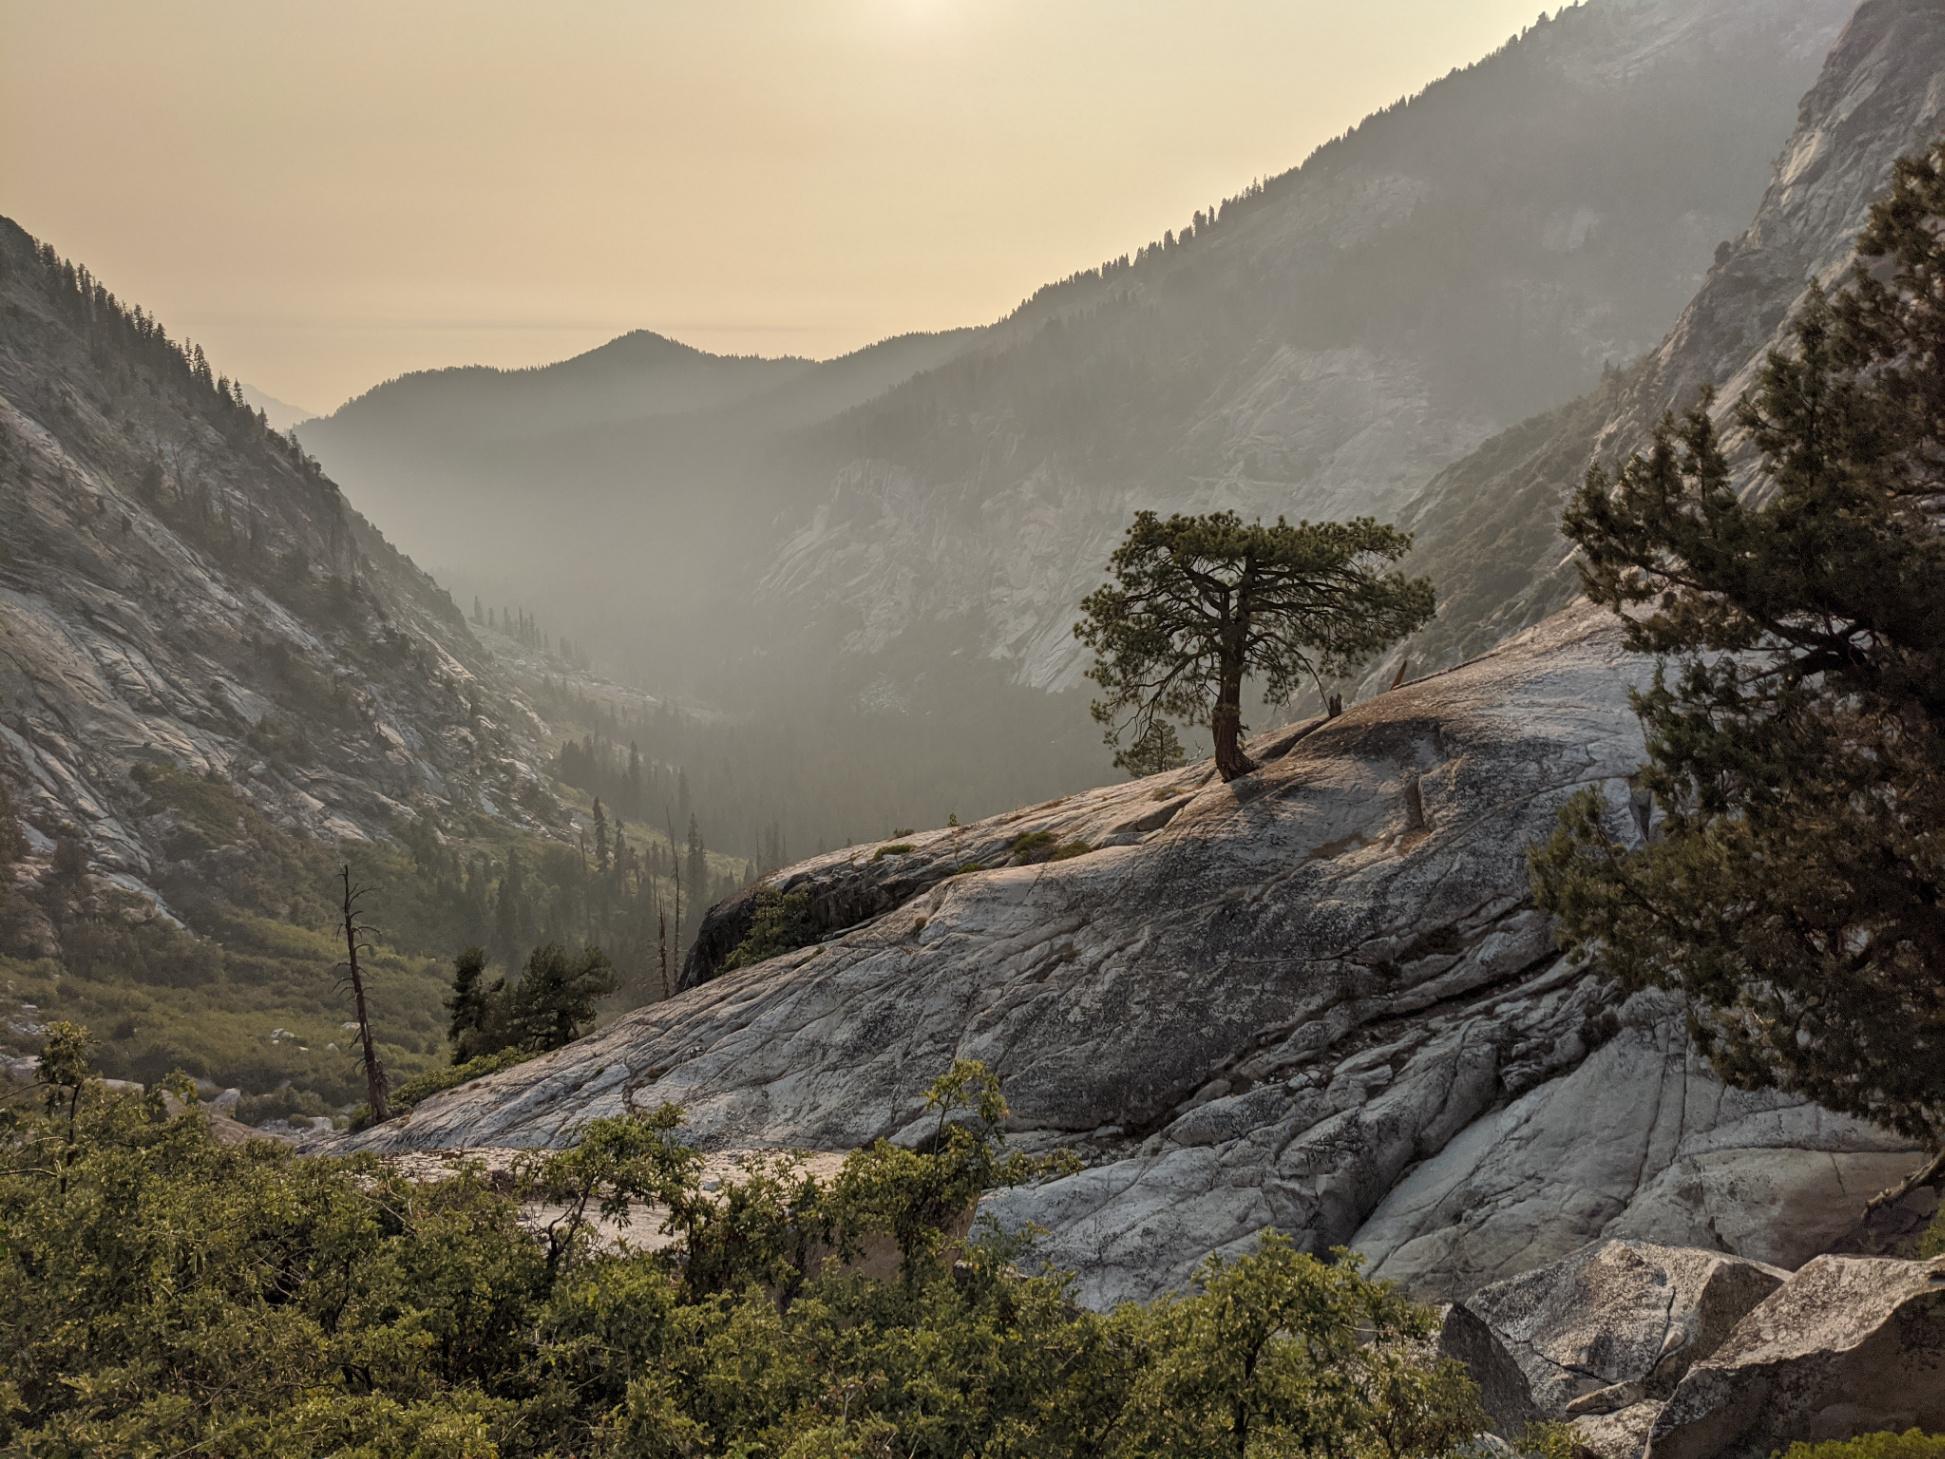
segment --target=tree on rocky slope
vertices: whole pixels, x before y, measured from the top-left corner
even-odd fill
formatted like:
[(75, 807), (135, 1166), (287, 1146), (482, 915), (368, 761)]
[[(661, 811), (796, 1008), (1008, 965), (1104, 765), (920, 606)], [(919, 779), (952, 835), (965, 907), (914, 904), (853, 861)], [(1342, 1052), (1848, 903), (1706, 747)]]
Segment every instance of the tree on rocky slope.
[(616, 990), (617, 981), (611, 962), (600, 948), (588, 946), (572, 953), (557, 943), (548, 943), (534, 949), (528, 958), (520, 981), (508, 992), (503, 1046), (515, 1046), (534, 1053), (559, 1048), (581, 1036), (594, 1021), (599, 1000)]
[(1611, 479), (1593, 472), (1563, 524), (1582, 551), (1588, 594), (1623, 617), (1631, 645), (1661, 659), (1653, 687), (1636, 698), (1651, 756), (1641, 780), (1665, 814), (1644, 846), (1624, 845), (1594, 792), (1571, 803), (1553, 840), (1532, 856), (1538, 900), (1557, 915), (1563, 939), (1629, 984), (1672, 986), (1690, 999), (1697, 1034), (1719, 1071), (1744, 1087), (1778, 1086), (1945, 1147), (1945, 607), (1945, 277), (1945, 145), (1903, 164), (1860, 242), (1860, 265), (1833, 299), (1814, 291), (1794, 322), (1794, 347), (1773, 357), (1735, 416), (1763, 461), (1760, 493), (1740, 499), (1705, 402)]
[(1247, 675), (1261, 673), (1267, 700), (1280, 702), (1304, 685), (1344, 674), (1426, 623), (1435, 611), (1431, 584), (1387, 569), (1410, 548), (1409, 536), (1369, 519), (1328, 523), (1244, 523), (1233, 511), (1193, 517), (1141, 512), (1109, 562), (1115, 579), (1086, 598), (1075, 634), (1097, 655), (1089, 675), (1105, 692), (1092, 708), (1123, 768), (1156, 769), (1155, 746), (1172, 744), (1171, 719), (1211, 725), (1218, 771), (1226, 782), (1257, 768), (1242, 750), (1242, 686)]
[(353, 883), (351, 868), (347, 862), (342, 869), (342, 928), (347, 950), (347, 960), (340, 965), (353, 999), (354, 1014), (360, 1045), (360, 1066), (366, 1080), (368, 1105), (373, 1119), (381, 1122), (388, 1117), (388, 1076), (377, 1053), (370, 1020), (361, 956), (371, 950), (370, 937), (374, 929), (365, 921), (359, 904), (369, 889)]

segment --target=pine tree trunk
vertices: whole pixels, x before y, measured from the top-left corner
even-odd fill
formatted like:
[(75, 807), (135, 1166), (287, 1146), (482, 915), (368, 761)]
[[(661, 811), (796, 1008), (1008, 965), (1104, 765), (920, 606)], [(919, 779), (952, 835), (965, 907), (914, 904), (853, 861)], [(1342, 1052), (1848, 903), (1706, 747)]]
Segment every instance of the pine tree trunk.
[(1240, 706), (1242, 665), (1239, 655), (1233, 663), (1225, 663), (1222, 668), (1218, 697), (1211, 720), (1214, 742), (1216, 766), (1221, 778), (1226, 784), (1259, 768), (1244, 752), (1241, 743), (1241, 717)]
[(355, 1016), (360, 1035), (363, 1067), (367, 1082), (368, 1102), (373, 1122), (383, 1122), (389, 1118), (388, 1083), (384, 1069), (377, 1055), (371, 1032), (361, 968), (359, 962), (360, 938), (349, 866), (343, 868), (344, 892), (343, 912), (348, 958), (348, 976), (354, 999)]

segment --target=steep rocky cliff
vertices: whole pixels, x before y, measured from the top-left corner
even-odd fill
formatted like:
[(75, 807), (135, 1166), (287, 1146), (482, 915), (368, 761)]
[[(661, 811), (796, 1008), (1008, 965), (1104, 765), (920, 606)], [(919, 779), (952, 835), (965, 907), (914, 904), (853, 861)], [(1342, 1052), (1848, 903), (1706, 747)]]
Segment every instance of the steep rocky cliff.
[[(1802, 104), (1800, 118), (1752, 224), (1722, 253), (1666, 340), (1643, 361), (1567, 407), (1516, 427), (1438, 475), (1401, 515), (1418, 540), (1416, 567), (1434, 577), (1442, 603), (1439, 621), (1406, 649), (1424, 667), (1475, 654), (1564, 605), (1579, 590), (1558, 525), (1564, 502), (1594, 460), (1614, 464), (1642, 445), (1663, 412), (1691, 407), (1705, 387), (1717, 386), (1724, 423), (1769, 351), (1782, 342), (1787, 321), (1812, 278), (1829, 282), (1846, 269), (1871, 203), (1888, 185), (1894, 161), (1945, 134), (1945, 9), (1931, 0), (1865, 0)], [(1756, 488), (1752, 464), (1745, 456), (1740, 465), (1745, 488)], [(1388, 682), (1390, 669), (1380, 666), (1370, 682)]]
[(497, 677), (446, 594), (346, 505), (336, 487), (208, 373), (187, 360), (148, 317), (123, 309), (81, 271), (43, 254), (18, 226), (0, 219), (0, 765), (28, 834), (29, 871), (46, 868), (56, 838), (72, 833), (94, 871), (151, 902), (180, 827), (173, 815), (153, 813), (141, 774), (165, 768), (221, 781), (278, 826), (331, 843), (386, 835), (410, 808), (519, 820), (539, 725)]
[[(1317, 1248), (1351, 1242), (1421, 1293), (1452, 1295), (1555, 1258), (1602, 1234), (1691, 1243), (1791, 1265), (1822, 1249), (1854, 1220), (1863, 1195), (1908, 1168), (1900, 1142), (1794, 1101), (1729, 1092), (1697, 1062), (1674, 1012), (1652, 997), (1623, 1002), (1556, 955), (1545, 920), (1528, 905), (1524, 852), (1576, 788), (1602, 786), (1619, 830), (1637, 827), (1628, 780), (1642, 753), (1626, 690), (1643, 676), (1606, 625), (1582, 612), (1557, 619), (1487, 658), (1257, 744), (1266, 769), (1231, 786), (1212, 781), (1207, 764), (968, 825), (837, 853), (777, 874), (774, 887), (805, 893), (824, 940), (697, 986), (567, 1049), (444, 1095), (358, 1140), (371, 1149), (559, 1143), (591, 1116), (679, 1100), (696, 1137), (715, 1144), (838, 1147), (917, 1133), (925, 1084), (955, 1057), (983, 1058), (1004, 1077), (1017, 1135), (1030, 1145), (1071, 1147), (1087, 1164), (1078, 1175), (988, 1201), (1000, 1221), (1045, 1225), (1052, 1257), (1081, 1271), (1084, 1296), (1099, 1303), (1180, 1284), (1198, 1261), (1275, 1225)], [(750, 921), (747, 903), (718, 908), (709, 947), (731, 946)]]

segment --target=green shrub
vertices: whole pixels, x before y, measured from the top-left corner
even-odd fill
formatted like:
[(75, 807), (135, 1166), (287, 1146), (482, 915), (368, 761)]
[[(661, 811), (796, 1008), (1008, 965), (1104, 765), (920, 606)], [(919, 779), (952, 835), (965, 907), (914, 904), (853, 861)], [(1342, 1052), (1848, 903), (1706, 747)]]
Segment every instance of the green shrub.
[(1058, 843), (1058, 837), (1051, 830), (1041, 830), (1022, 834), (1012, 842), (1009, 851), (1016, 863), (1022, 863), (1035, 858), (1037, 852), (1049, 850)]
[(1022, 834), (1011, 845), (1010, 852), (1014, 865), (1038, 864), (1068, 859), (1088, 854), (1094, 849), (1088, 843), (1078, 839), (1063, 844), (1050, 829)]
[[(1032, 1264), (1019, 1240), (961, 1233), (981, 1193), (1068, 1165), (1005, 1151), (999, 1085), (981, 1065), (960, 1062), (931, 1090), (936, 1125), (925, 1150), (880, 1142), (853, 1153), (830, 1181), (779, 1155), (705, 1189), (701, 1156), (676, 1141), (677, 1109), (592, 1121), (574, 1149), (537, 1152), (500, 1178), (473, 1164), (423, 1183), (371, 1158), (304, 1157), (270, 1141), (218, 1145), (198, 1111), (171, 1117), (162, 1101), (110, 1095), (85, 1079), (77, 1057), (54, 1058), (45, 1102), (22, 1102), (0, 1149), (0, 1300), (11, 1338), (0, 1350), (0, 1453), (425, 1456), (429, 1459), (741, 1455), (1096, 1455), (1103, 1459), (1220, 1454), (1452, 1455), (1484, 1422), (1462, 1369), (1421, 1356), (1434, 1317), (1358, 1271), (1355, 1257), (1320, 1261), (1272, 1234), (1252, 1254), (1208, 1262), (1192, 1294), (1100, 1315), (1075, 1306), (1069, 1278)], [(595, 1216), (658, 1207), (668, 1242), (616, 1250), (595, 1240)], [(523, 1201), (554, 1213), (538, 1231), (523, 1222)]]
[(1903, 1433), (1877, 1432), (1845, 1440), (1793, 1444), (1784, 1454), (1784, 1459), (1945, 1459), (1945, 1434), (1930, 1435), (1913, 1428)]
[(914, 844), (901, 842), (888, 844), (878, 847), (872, 858), (874, 862), (888, 857), (910, 855), (915, 849)]
[(751, 928), (725, 962), (724, 970), (734, 970), (753, 965), (813, 943), (821, 936), (807, 891), (783, 893), (765, 887), (757, 892)]
[[(401, 1083), (390, 1091), (391, 1114), (395, 1118), (406, 1113), (428, 1098), (471, 1081), (538, 1057), (538, 1052), (516, 1047), (510, 1047), (474, 1058), (462, 1064), (437, 1066)], [(370, 1125), (370, 1110), (363, 1107), (353, 1121), (353, 1129), (364, 1129)]]

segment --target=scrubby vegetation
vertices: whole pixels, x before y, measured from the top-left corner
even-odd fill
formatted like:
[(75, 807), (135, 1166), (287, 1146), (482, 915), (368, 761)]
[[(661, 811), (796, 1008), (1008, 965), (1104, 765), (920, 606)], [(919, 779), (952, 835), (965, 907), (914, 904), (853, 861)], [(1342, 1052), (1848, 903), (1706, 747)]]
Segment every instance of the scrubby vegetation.
[(810, 944), (818, 939), (820, 932), (806, 891), (782, 892), (766, 888), (757, 891), (751, 927), (723, 965), (726, 971), (753, 965)]
[[(600, 1006), (630, 1006), (660, 997), (667, 934), (657, 914), (669, 887), (645, 877), (635, 847), (611, 838), (606, 867), (584, 861), (576, 849), (481, 818), (441, 825), (421, 816), (401, 823), (398, 841), (335, 848), (275, 826), (228, 780), (155, 765), (137, 770), (146, 815), (170, 827), (156, 884), (175, 922), (94, 873), (76, 841), (72, 858), (57, 857), (39, 887), (0, 906), (0, 944), (24, 951), (23, 930), (38, 910), (52, 935), (52, 955), (0, 957), (0, 999), (23, 1028), (54, 1017), (85, 1023), (101, 1032), (100, 1067), (105, 1076), (152, 1082), (173, 1070), (246, 1091), (261, 1116), (340, 1110), (364, 1099), (347, 1004), (332, 970), (345, 954), (332, 887), (343, 854), (373, 891), (366, 907), (379, 930), (367, 968), (378, 1053), (393, 1076), (408, 1082), (445, 1058), (447, 960), (455, 948), (481, 944), (491, 975), (514, 988), (535, 951), (557, 943), (573, 961), (597, 938), (613, 975)], [(518, 1036), (529, 1048), (542, 1046), (528, 1029)]]
[[(1063, 843), (1055, 832), (1042, 830), (1023, 834), (1010, 843), (1009, 852), (1012, 865), (1031, 865), (1070, 859), (1090, 853), (1094, 849), (1086, 840), (1077, 839)], [(978, 870), (977, 865), (970, 865), (960, 870)]]
[(1784, 1452), (1783, 1459), (1945, 1459), (1945, 1434), (1926, 1434), (1914, 1428), (1903, 1433), (1874, 1433), (1846, 1440), (1794, 1444)]
[(477, 1078), (514, 1066), (536, 1056), (533, 1052), (519, 1047), (507, 1047), (492, 1053), (479, 1055), (461, 1063), (439, 1066), (400, 1084), (391, 1090), (390, 1109), (393, 1118), (405, 1114), (424, 1100)]
[[(46, 1063), (39, 1107), (8, 1109), (0, 1187), (0, 1301), (14, 1336), (0, 1355), (0, 1449), (33, 1455), (404, 1456), (934, 1456), (1438, 1455), (1454, 1451), (1481, 1423), (1471, 1383), (1457, 1367), (1422, 1356), (1432, 1317), (1345, 1260), (1321, 1261), (1272, 1236), (1251, 1256), (1210, 1262), (1193, 1294), (1099, 1316), (1073, 1307), (1062, 1274), (1024, 1270), (1025, 1249), (996, 1235), (956, 1236), (980, 1189), (1036, 1177), (1047, 1167), (1000, 1148), (1004, 1102), (981, 1067), (960, 1064), (932, 1090), (936, 1136), (923, 1151), (871, 1146), (827, 1182), (778, 1157), (705, 1191), (699, 1156), (676, 1141), (676, 1111), (594, 1122), (574, 1150), (537, 1154), (501, 1186), (476, 1166), (420, 1184), (370, 1159), (302, 1159), (271, 1143), (217, 1144), (197, 1111), (173, 1117), (160, 1097), (109, 1096), (85, 1077), (78, 1031), (62, 1029)], [(596, 1216), (666, 1244), (598, 1242)], [(546, 1200), (547, 1219), (523, 1214), (522, 1197)]]

